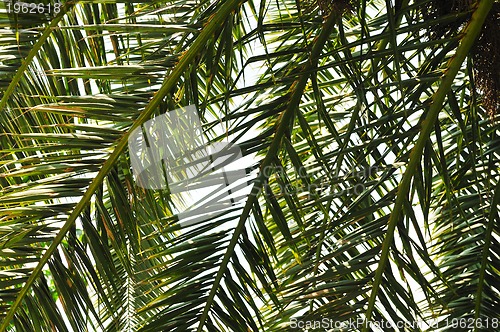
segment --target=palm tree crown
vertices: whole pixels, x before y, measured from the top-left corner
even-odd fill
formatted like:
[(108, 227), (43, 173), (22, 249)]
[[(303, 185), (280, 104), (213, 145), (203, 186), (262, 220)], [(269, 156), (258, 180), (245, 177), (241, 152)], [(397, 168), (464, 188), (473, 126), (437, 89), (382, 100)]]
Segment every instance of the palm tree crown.
[[(341, 0), (273, 1), (160, 1), (39, 1), (35, 4), (4, 0), (0, 34), (0, 301), (1, 331), (323, 331), (334, 328), (364, 331), (399, 330), (497, 330), (500, 326), (500, 230), (499, 133), (498, 112), (500, 97), (500, 2), (491, 0), (445, 2), (436, 0), (356, 1)], [(203, 173), (210, 163), (219, 167), (219, 173)], [(207, 203), (193, 208), (201, 194)], [(196, 147), (197, 154), (180, 154)]]

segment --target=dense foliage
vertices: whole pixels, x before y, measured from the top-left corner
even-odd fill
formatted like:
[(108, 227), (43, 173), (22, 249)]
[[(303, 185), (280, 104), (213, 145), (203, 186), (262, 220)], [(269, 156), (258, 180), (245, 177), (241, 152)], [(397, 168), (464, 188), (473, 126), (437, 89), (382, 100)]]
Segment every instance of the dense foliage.
[[(0, 47), (0, 331), (287, 331), (306, 327), (315, 331), (348, 323), (352, 330), (378, 330), (391, 324), (413, 330), (495, 330), (500, 324), (500, 214), (500, 147), (498, 109), (500, 48), (498, 39), (499, 23), (498, 1), (455, 1), (447, 8), (442, 1), (251, 0), (141, 1), (99, 0), (66, 1), (56, 10), (51, 0), (37, 0), (45, 5), (40, 13), (15, 13), (12, 2), (2, 2)], [(127, 142), (130, 133), (152, 117), (190, 105), (196, 106), (207, 144), (235, 142), (244, 156), (238, 164), (248, 174), (240, 186), (247, 193), (221, 213), (201, 215), (197, 223), (185, 228), (176, 216), (188, 202), (173, 198), (169, 190), (144, 189), (133, 179)], [(214, 198), (227, 189), (210, 190)]]

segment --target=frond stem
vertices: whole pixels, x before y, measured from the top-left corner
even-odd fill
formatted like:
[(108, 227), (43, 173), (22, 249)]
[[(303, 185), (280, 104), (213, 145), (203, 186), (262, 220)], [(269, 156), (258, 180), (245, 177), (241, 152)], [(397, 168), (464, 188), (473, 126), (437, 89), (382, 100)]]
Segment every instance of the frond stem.
[[(302, 73), (296, 81), (292, 83), (292, 93), (286, 109), (282, 115), (274, 138), (264, 159), (261, 164), (260, 168), (264, 169), (272, 164), (281, 145), (282, 139), (289, 129), (312, 71), (317, 67), (318, 59), (325, 44), (328, 40), (338, 18), (338, 13), (332, 13), (325, 22), (322, 30), (318, 36), (313, 42), (314, 44), (308, 61), (302, 70)], [(197, 331), (201, 332), (206, 320), (223, 276), (225, 273), (230, 259), (234, 252), (238, 239), (243, 231), (252, 207), (256, 200), (261, 189), (266, 181), (267, 172), (260, 172), (251, 191), (250, 196), (246, 202), (239, 220), (226, 251), (212, 287), (199, 323)]]
[[(223, 23), (229, 14), (237, 8), (242, 2), (242, 0), (228, 0), (222, 4), (216, 15), (212, 15), (210, 19), (202, 30), (189, 49), (180, 57), (179, 61), (170, 74), (165, 79), (162, 85), (136, 120), (128, 131), (121, 137), (116, 146), (80, 200), (77, 204), (65, 223), (61, 228), (51, 244), (40, 260), (23, 287), (19, 292), (15, 300), (2, 323), (0, 327), (0, 332), (5, 331), (21, 304), (24, 298), (42, 272), (42, 269), (52, 256), (81, 212), (89, 203), (95, 191), (99, 188), (109, 172), (114, 166), (120, 156), (128, 145), (128, 138), (131, 132), (148, 120), (165, 96), (174, 88), (182, 74), (191, 66), (194, 61), (196, 56), (206, 47), (206, 43)], [(57, 23), (52, 22), (44, 33), (45, 39), (49, 36), (53, 28)]]
[(477, 7), (465, 29), (464, 33), (456, 52), (449, 62), (438, 89), (433, 95), (427, 116), (422, 122), (420, 135), (415, 145), (410, 154), (410, 159), (398, 189), (396, 201), (389, 220), (385, 238), (382, 245), (382, 251), (374, 279), (373, 286), (365, 316), (365, 320), (362, 332), (369, 331), (369, 323), (374, 309), (377, 296), (382, 280), (383, 274), (389, 258), (390, 248), (393, 240), (396, 227), (403, 217), (403, 206), (408, 197), (411, 182), (414, 175), (421, 160), (424, 148), (428, 141), (446, 97), (456, 76), (475, 41), (493, 4), (494, 0), (479, 0)]

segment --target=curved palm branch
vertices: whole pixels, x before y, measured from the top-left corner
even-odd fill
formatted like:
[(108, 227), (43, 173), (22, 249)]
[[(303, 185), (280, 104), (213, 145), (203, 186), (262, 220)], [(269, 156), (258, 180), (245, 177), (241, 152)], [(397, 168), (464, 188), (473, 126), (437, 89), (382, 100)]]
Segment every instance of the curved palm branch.
[[(377, 326), (410, 326), (412, 330), (452, 330), (457, 323), (487, 330), (498, 322), (498, 208), (500, 204), (498, 177), (498, 122), (488, 119), (491, 93), (477, 93), (477, 53), (471, 53), (486, 19), (492, 24), (498, 2), (483, 0), (460, 10), (430, 16), (424, 10), (432, 1), (317, 1), (152, 1), (108, 1), (65, 2), (58, 13), (30, 16), (3, 11), (1, 36), (0, 167), (0, 265), (0, 330), (25, 331), (282, 331), (307, 326), (311, 332), (341, 326), (357, 330), (377, 330)], [(184, 224), (179, 216), (191, 204), (188, 195), (177, 195), (169, 189), (144, 189), (133, 175), (127, 139), (149, 119), (194, 104), (208, 145), (228, 142), (236, 145), (244, 156), (236, 165), (247, 174), (236, 187), (244, 193), (221, 213), (200, 213), (194, 223)], [(210, 203), (227, 194), (226, 186), (211, 188), (202, 183)], [(451, 27), (438, 38), (428, 36), (433, 27)]]

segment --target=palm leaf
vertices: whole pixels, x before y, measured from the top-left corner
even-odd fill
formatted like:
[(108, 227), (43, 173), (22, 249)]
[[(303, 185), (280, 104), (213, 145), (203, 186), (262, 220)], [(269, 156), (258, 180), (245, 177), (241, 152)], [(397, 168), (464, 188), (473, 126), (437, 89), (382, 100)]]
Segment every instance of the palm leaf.
[[(0, 42), (2, 63), (0, 209), (1, 265), (0, 273), (2, 330), (211, 331), (292, 330), (297, 322), (353, 323), (352, 330), (376, 330), (373, 324), (420, 323), (411, 330), (454, 328), (449, 322), (483, 322), (482, 330), (497, 317), (498, 198), (497, 123), (486, 118), (468, 56), (494, 1), (485, 1), (462, 12), (430, 17), (422, 10), (430, 1), (396, 2), (371, 1), (326, 3), (286, 1), (239, 2), (119, 1), (66, 2), (58, 15), (34, 20), (4, 14)], [(166, 189), (144, 189), (130, 170), (132, 151), (126, 151), (129, 136), (149, 119), (194, 104), (208, 145), (235, 143), (244, 157), (236, 163), (246, 176), (231, 190), (244, 189), (240, 201), (220, 213), (200, 214), (189, 226), (178, 219), (190, 199)], [(454, 27), (439, 39), (427, 38), (433, 26), (447, 26), (452, 22)], [(211, 204), (228, 193), (222, 185), (205, 196)], [(310, 330), (325, 330), (316, 324)]]

